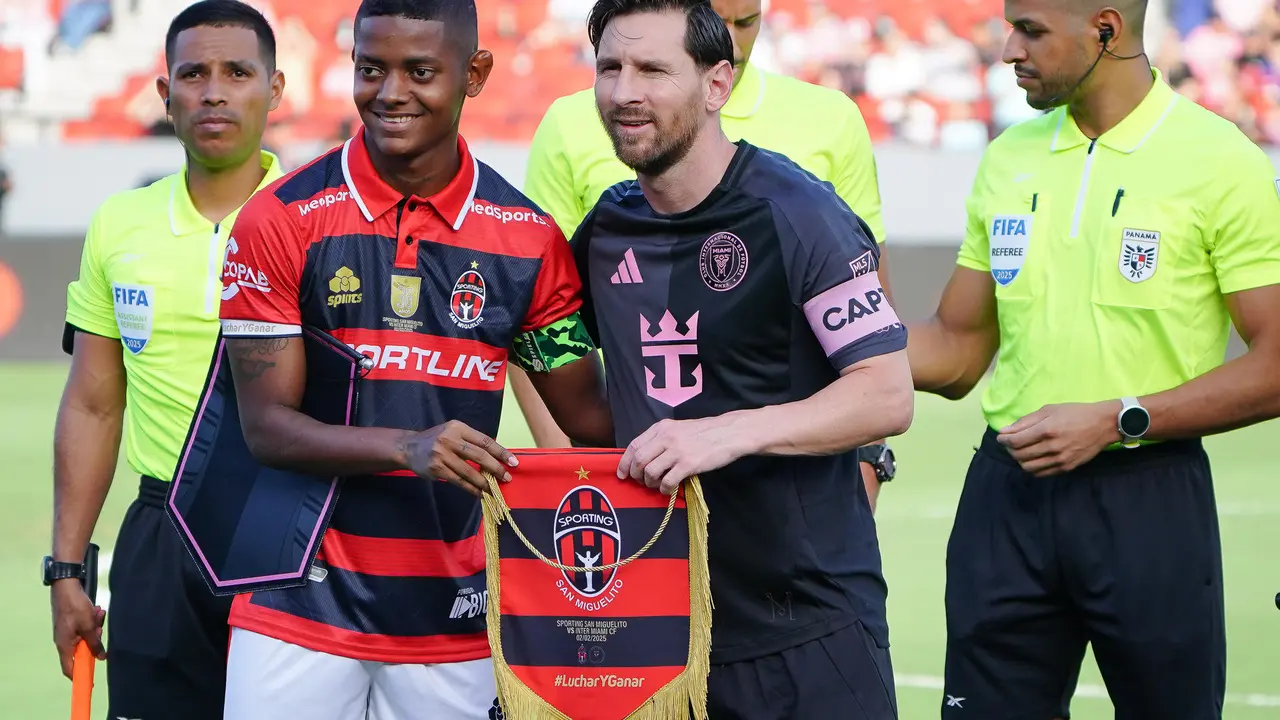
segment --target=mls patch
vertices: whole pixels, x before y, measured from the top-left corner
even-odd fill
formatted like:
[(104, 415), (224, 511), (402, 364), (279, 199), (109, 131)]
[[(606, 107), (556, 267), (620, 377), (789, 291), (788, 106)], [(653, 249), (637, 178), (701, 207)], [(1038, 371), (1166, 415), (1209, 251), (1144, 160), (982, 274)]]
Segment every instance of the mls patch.
[(1008, 286), (1013, 282), (1022, 268), (1029, 243), (1034, 216), (1029, 215), (1003, 215), (993, 218), (989, 234), (990, 256), (990, 266), (993, 279), (1002, 286)]
[(134, 355), (140, 354), (148, 343), (152, 333), (155, 297), (154, 286), (112, 283), (114, 310), (122, 343)]
[(1157, 267), (1160, 237), (1160, 232), (1125, 228), (1123, 232), (1121, 251), (1119, 261), (1119, 270), (1128, 280), (1134, 283), (1145, 281), (1154, 275)]

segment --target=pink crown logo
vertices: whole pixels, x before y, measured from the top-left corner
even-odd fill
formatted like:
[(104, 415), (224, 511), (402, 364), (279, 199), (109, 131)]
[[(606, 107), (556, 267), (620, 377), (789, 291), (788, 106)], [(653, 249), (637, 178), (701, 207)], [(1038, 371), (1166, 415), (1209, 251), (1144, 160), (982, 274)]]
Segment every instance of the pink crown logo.
[(651, 323), (641, 313), (641, 339), (643, 343), (656, 342), (684, 342), (697, 340), (698, 311), (694, 313), (687, 322), (688, 332), (684, 334), (677, 332), (677, 320), (668, 309), (659, 322), (659, 333), (650, 336), (648, 329)]

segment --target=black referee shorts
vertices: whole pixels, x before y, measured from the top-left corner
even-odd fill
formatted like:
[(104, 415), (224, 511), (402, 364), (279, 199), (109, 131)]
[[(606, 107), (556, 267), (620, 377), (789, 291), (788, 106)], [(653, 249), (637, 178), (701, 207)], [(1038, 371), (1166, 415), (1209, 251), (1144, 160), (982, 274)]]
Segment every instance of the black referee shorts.
[(109, 699), (108, 718), (137, 718), (143, 720), (222, 720), (229, 636), (228, 617), (232, 598), (212, 595), (164, 510), (167, 483), (143, 476), (138, 496), (124, 518), (113, 554), (109, 579), (111, 601), (106, 622), (108, 659), (106, 665)]
[(989, 429), (969, 468), (948, 546), (946, 600), (948, 636), (941, 717), (945, 720), (1042, 720), (1065, 716), (1087, 644), (1091, 643), (1118, 720), (1173, 718), (1180, 720), (1220, 720), (1225, 689), (1225, 631), (1220, 537), (1209, 463), (1199, 440), (1108, 451), (1076, 471), (1040, 480), (1022, 471)]
[(748, 661), (712, 666), (708, 677), (708, 719), (714, 720), (894, 720), (898, 717), (894, 682), (889, 649), (880, 647), (859, 621), (846, 628), (824, 637), (775, 654)]

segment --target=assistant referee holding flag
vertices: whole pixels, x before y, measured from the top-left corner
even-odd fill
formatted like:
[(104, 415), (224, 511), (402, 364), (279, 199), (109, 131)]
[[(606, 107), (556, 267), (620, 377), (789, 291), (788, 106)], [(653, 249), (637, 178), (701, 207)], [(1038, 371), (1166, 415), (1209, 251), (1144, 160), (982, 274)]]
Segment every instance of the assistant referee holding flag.
[[(130, 506), (117, 537), (111, 571), (110, 655), (107, 664), (110, 718), (210, 720), (222, 718), (230, 600), (211, 595), (162, 506), (207, 374), (218, 332), (225, 250), (238, 210), (255, 191), (282, 175), (277, 158), (261, 150), (262, 133), (283, 92), (284, 78), (275, 68), (275, 39), (269, 24), (255, 9), (234, 0), (205, 0), (189, 6), (172, 20), (165, 44), (167, 74), (156, 85), (186, 155), (186, 168), (146, 187), (112, 196), (98, 209), (87, 233), (79, 278), (69, 286), (65, 349), (73, 357), (58, 416), (55, 437), (53, 557), (46, 559), (45, 584), (51, 584), (54, 637), (64, 672), (70, 678), (75, 644), (82, 637), (101, 659), (103, 612), (93, 607), (76, 578), (113, 478), (122, 432), (126, 427), (128, 465), (142, 476), (138, 498)], [(256, 272), (238, 273), (245, 283), (257, 282)]]
[[(1210, 465), (1199, 438), (1280, 417), (1280, 183), (1267, 156), (1229, 122), (1175, 94), (1148, 62), (1141, 43), (1145, 1), (1008, 0), (1004, 8), (1012, 29), (1004, 53), (1032, 107), (1053, 111), (1011, 128), (993, 141), (983, 156), (968, 203), (968, 226), (956, 268), (932, 320), (909, 327), (909, 354), (916, 388), (958, 400), (976, 385), (996, 355), (995, 372), (981, 403), (989, 426), (969, 468), (948, 547), (946, 602), (948, 636), (942, 718), (1055, 718), (1074, 685), (1087, 644), (1091, 644), (1119, 718), (1219, 719), (1225, 691), (1225, 642), (1221, 550)], [(1232, 322), (1249, 351), (1223, 364)]]
[[(732, 141), (743, 139), (759, 147), (781, 153), (820, 179), (831, 183), (837, 195), (864, 221), (880, 250), (879, 276), (883, 289), (891, 296), (884, 243), (885, 235), (873, 148), (864, 119), (853, 100), (840, 91), (807, 83), (792, 77), (764, 71), (749, 61), (764, 20), (763, 0), (710, 0), (709, 5), (726, 25), (733, 43), (734, 81), (729, 101), (720, 111), (722, 128)], [(530, 145), (524, 192), (558, 222), (566, 237), (570, 238), (604, 191), (618, 182), (636, 178), (636, 173), (617, 159), (596, 107), (594, 88), (588, 88), (552, 102)], [(524, 373), (514, 366), (510, 372), (512, 388), (539, 447), (568, 446), (568, 438), (556, 425)], [(859, 456), (869, 501), (874, 509), (881, 482), (892, 479), (895, 471), (892, 453), (883, 441), (860, 449)], [(644, 283), (644, 277), (627, 272), (619, 283)], [(679, 143), (682, 139), (670, 137), (667, 144)]]

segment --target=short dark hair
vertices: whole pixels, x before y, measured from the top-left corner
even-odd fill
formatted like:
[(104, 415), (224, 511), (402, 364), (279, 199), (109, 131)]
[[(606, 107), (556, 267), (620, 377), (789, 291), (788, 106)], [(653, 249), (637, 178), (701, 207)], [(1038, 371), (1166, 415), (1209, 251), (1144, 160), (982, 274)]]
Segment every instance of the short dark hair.
[(707, 0), (598, 0), (591, 11), (588, 22), (589, 38), (597, 54), (606, 26), (616, 18), (639, 13), (677, 11), (683, 12), (686, 18), (685, 49), (700, 69), (704, 70), (714, 66), (722, 61), (733, 62), (733, 50), (732, 39), (723, 20), (715, 11)]
[(276, 42), (273, 30), (264, 16), (254, 8), (238, 0), (200, 0), (180, 12), (170, 23), (165, 42), (166, 66), (170, 65), (175, 49), (177, 37), (183, 31), (200, 27), (240, 27), (253, 31), (258, 39), (261, 54), (269, 70), (274, 70), (276, 65)]
[(354, 27), (358, 30), (360, 20), (369, 17), (395, 17), (426, 21), (438, 21), (459, 32), (449, 34), (453, 39), (460, 41), (461, 49), (469, 55), (478, 50), (478, 21), (475, 0), (362, 0), (356, 14)]

